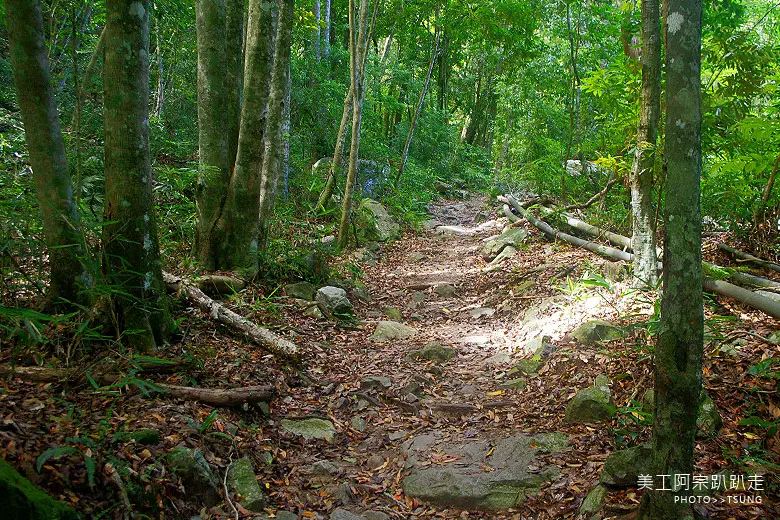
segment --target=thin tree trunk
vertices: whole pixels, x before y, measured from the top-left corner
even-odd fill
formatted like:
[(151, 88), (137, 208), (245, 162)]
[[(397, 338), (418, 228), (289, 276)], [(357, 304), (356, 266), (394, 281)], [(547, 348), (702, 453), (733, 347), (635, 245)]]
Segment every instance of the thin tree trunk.
[[(703, 345), (703, 321), (700, 196), (701, 156), (701, 35), (702, 5), (700, 0), (667, 0), (669, 14), (665, 17), (666, 49), (666, 104), (667, 110), (665, 151), (668, 187), (665, 206), (665, 232), (663, 289), (660, 330), (655, 353), (655, 404), (652, 446), (653, 450), (651, 475), (668, 475), (673, 483), (676, 476), (693, 474), (696, 418), (701, 388)], [(662, 491), (657, 488), (644, 494), (638, 518), (659, 519), (685, 519), (694, 517), (692, 506), (679, 498), (690, 493), (683, 488), (677, 491)]]
[(353, 94), (351, 85), (346, 95), (343, 108), (342, 117), (336, 139), (336, 144), (334, 149), (333, 160), (328, 171), (328, 175), (325, 186), (317, 202), (316, 211), (323, 211), (330, 200), (335, 189), (336, 183), (336, 176), (340, 169), (342, 161), (347, 129), (349, 124), (350, 116), (352, 110)]
[(404, 171), (416, 123), (421, 112), (432, 74), (438, 53), (440, 34), (440, 28), (438, 24), (438, 11), (437, 14), (435, 35), (432, 53), (425, 81), (413, 116), (410, 122), (410, 127), (401, 156), (399, 169), (394, 182), (394, 187), (397, 187)]
[(318, 63), (321, 59), (321, 34), (322, 30), (321, 7), (320, 0), (313, 0), (313, 7), (312, 11), (315, 19), (316, 27), (312, 34), (312, 43), (314, 58)]
[[(76, 103), (82, 107), (86, 98), (88, 90), (92, 82), (91, 80), (100, 58), (103, 56), (104, 43), (105, 27), (101, 32), (98, 41), (87, 66), (84, 72), (83, 77), (79, 84), (77, 91), (78, 93)], [(76, 113), (74, 113), (73, 119), (70, 124), (74, 127), (75, 123)]]
[(762, 196), (754, 214), (754, 223), (756, 230), (760, 230), (765, 224), (765, 220), (766, 208), (770, 199), (772, 191), (775, 181), (776, 175), (780, 166), (780, 155), (778, 155), (775, 160), (769, 177)]
[(349, 161), (349, 167), (345, 187), (341, 219), (338, 236), (338, 246), (345, 249), (349, 241), (349, 225), (351, 218), (352, 195), (357, 175), (358, 161), (362, 117), (363, 87), (362, 77), (363, 73), (361, 59), (367, 46), (367, 41), (364, 37), (367, 29), (368, 7), (368, 0), (360, 0), (359, 22), (356, 23), (354, 9), (356, 0), (350, 0), (349, 4), (350, 48), (350, 67), (353, 96), (352, 121), (352, 134)]
[(150, 160), (148, 119), (149, 115), (149, 0), (107, 0), (106, 5), (107, 26), (105, 66), (105, 200), (103, 237), (104, 259), (103, 266), (110, 283), (119, 288), (114, 304), (119, 332), (125, 335), (127, 344), (142, 351), (161, 345), (167, 340), (171, 324), (160, 259), (152, 185), (153, 178)]
[(289, 196), (289, 183), (291, 170), (290, 159), (291, 117), (291, 85), (292, 81), (291, 74), (291, 67), (288, 59), (286, 71), (285, 92), (284, 97), (282, 130), (283, 148), (281, 171), (281, 178), (278, 184), (285, 201)]
[(382, 53), (380, 59), (380, 65), (384, 65), (387, 61), (392, 45), (395, 30), (395, 26), (393, 26), (390, 33), (387, 37), (384, 44)]
[(292, 28), (293, 22), (293, 0), (280, 0), (280, 6), (275, 45), (271, 85), (268, 103), (268, 116), (266, 124), (265, 148), (263, 156), (260, 200), (258, 249), (264, 250), (267, 242), (269, 226), (272, 216), (278, 179), (282, 174), (279, 168), (282, 164), (281, 157), (283, 153), (282, 134), (285, 94), (290, 61)]
[(224, 241), (224, 229), (218, 225), (227, 194), (230, 177), (230, 164), (228, 160), (227, 108), (227, 98), (224, 86), (227, 73), (226, 36), (226, 0), (196, 0), (196, 19), (198, 58), (197, 77), (199, 144), (199, 172), (196, 190), (196, 208), (197, 222), (195, 252), (196, 260), (207, 270), (225, 269), (228, 261), (222, 248)]
[(164, 67), (161, 44), (159, 15), (155, 22), (155, 40), (157, 64), (158, 67), (157, 86), (154, 115), (158, 118), (162, 117), (165, 96), (164, 85)]
[(654, 150), (657, 142), (660, 113), (660, 99), (661, 81), (660, 64), (661, 48), (659, 0), (642, 0), (642, 84), (640, 100), (640, 117), (637, 135), (637, 145), (630, 175), (633, 228), (632, 244), (635, 254), (633, 263), (635, 286), (654, 288), (658, 281), (657, 270), (656, 240), (652, 202), (652, 190), (654, 174), (655, 156)]
[[(350, 112), (353, 106), (353, 100), (354, 92), (351, 85), (345, 97), (342, 117), (337, 135), (333, 158), (328, 173), (326, 184), (317, 202), (316, 211), (323, 211), (332, 196), (336, 186), (337, 175), (340, 170), (345, 146), (346, 136), (346, 131), (348, 127), (350, 118)], [(365, 37), (366, 45), (363, 46), (363, 54), (360, 58), (360, 67), (363, 72), (366, 66), (368, 51), (367, 41), (374, 28), (379, 3), (376, 3), (373, 13), (371, 25), (369, 30)], [(362, 76), (364, 81), (366, 77)]]
[(247, 32), (246, 61), (237, 158), (228, 190), (228, 196), (218, 225), (225, 228), (225, 243), (226, 265), (237, 270), (247, 277), (253, 277), (258, 271), (258, 252), (260, 204), (263, 155), (265, 147), (266, 111), (271, 80), (271, 52), (272, 20), (270, 11), (263, 0), (250, 0)]
[(330, 56), (330, 43), (331, 21), (331, 0), (324, 0), (324, 32), (322, 42), (323, 40), (323, 54), (326, 58)]
[(5, 4), (14, 79), (25, 128), (25, 135), (32, 165), (36, 197), (42, 216), (45, 243), (48, 251), (51, 277), (47, 295), (48, 303), (60, 308), (63, 299), (72, 302), (86, 301), (81, 287), (91, 285), (91, 279), (82, 261), (85, 255), (84, 244), (61, 132), (56, 103), (50, 79), (49, 65), (43, 35), (43, 25), (40, 2), (33, 0), (6, 0)]

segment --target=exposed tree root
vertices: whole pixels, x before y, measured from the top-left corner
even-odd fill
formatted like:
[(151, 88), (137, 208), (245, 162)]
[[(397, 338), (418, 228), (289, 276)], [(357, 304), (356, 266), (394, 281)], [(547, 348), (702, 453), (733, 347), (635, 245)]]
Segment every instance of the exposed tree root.
[(213, 300), (197, 287), (167, 272), (163, 272), (163, 278), (168, 287), (179, 294), (184, 294), (213, 319), (234, 330), (242, 333), (255, 343), (277, 356), (297, 362), (300, 355), (299, 349), (295, 344), (268, 330), (260, 327), (220, 303)]
[[(623, 260), (629, 262), (633, 261), (633, 254), (597, 244), (557, 231), (546, 223), (537, 219), (526, 210), (510, 195), (498, 196), (498, 200), (505, 204), (504, 211), (510, 219), (511, 209), (506, 205), (510, 205), (532, 224), (548, 236), (552, 238), (557, 238), (597, 253), (614, 260)], [(717, 294), (735, 299), (751, 307), (761, 311), (775, 318), (780, 320), (780, 303), (725, 281), (705, 277), (703, 284), (704, 289)], [(514, 220), (518, 217), (513, 214)]]
[[(154, 383), (153, 391), (158, 389), (158, 393), (188, 400), (192, 400), (215, 406), (237, 406), (245, 403), (250, 404), (261, 402), (269, 402), (275, 396), (275, 389), (271, 386), (257, 386), (229, 389), (215, 389), (191, 387)], [(34, 382), (55, 382), (73, 380), (87, 382), (87, 376), (83, 370), (68, 368), (28, 367), (18, 367), (0, 366), (0, 377), (11, 376)], [(92, 380), (102, 385), (109, 385), (117, 383), (123, 376), (119, 374), (98, 373), (88, 375)]]

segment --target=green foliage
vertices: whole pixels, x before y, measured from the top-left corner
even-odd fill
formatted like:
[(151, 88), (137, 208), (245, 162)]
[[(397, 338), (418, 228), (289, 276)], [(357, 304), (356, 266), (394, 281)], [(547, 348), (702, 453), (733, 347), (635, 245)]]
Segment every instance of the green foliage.
[(616, 425), (612, 430), (614, 436), (617, 449), (623, 449), (635, 445), (639, 437), (646, 433), (653, 422), (653, 416), (652, 412), (646, 411), (642, 403), (633, 399), (630, 404), (626, 406), (617, 408), (615, 417)]
[(39, 473), (46, 462), (53, 458), (57, 458), (64, 455), (76, 455), (83, 458), (89, 485), (93, 487), (95, 482), (94, 480), (96, 469), (96, 462), (94, 458), (83, 451), (71, 446), (56, 446), (45, 451), (36, 459), (36, 468)]

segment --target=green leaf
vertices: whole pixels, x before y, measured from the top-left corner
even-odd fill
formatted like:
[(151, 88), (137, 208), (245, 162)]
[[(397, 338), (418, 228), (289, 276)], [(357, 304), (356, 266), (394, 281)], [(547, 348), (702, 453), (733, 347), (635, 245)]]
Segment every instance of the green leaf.
[(70, 446), (60, 446), (52, 448), (45, 451), (37, 458), (36, 465), (36, 470), (40, 473), (42, 467), (49, 459), (62, 456), (62, 455), (81, 454), (79, 450)]

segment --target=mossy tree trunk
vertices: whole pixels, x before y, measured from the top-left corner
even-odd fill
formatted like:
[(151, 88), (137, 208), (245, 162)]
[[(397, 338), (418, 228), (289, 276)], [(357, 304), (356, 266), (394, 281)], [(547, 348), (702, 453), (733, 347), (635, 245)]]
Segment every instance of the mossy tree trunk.
[(293, 0), (280, 0), (280, 10), (277, 24), (271, 82), (268, 104), (268, 111), (262, 168), (260, 195), (259, 230), (258, 247), (264, 249), (267, 242), (269, 225), (272, 217), (274, 202), (279, 179), (283, 176), (282, 170), (283, 164), (282, 158), (284, 149), (282, 130), (284, 123), (284, 108), (286, 100), (286, 90), (290, 59), (293, 18)]
[(225, 228), (225, 242), (220, 246), (226, 260), (225, 269), (234, 269), (248, 277), (254, 276), (258, 269), (258, 256), (261, 177), (263, 160), (267, 113), (267, 105), (271, 81), (272, 24), (271, 7), (262, 0), (250, 0), (247, 20), (246, 57), (238, 146), (235, 165), (228, 188), (226, 200), (217, 225)]
[[(667, 48), (666, 53), (666, 104), (667, 108), (666, 129), (667, 193), (665, 211), (665, 245), (661, 326), (655, 354), (655, 407), (653, 437), (653, 475), (670, 475), (667, 488), (674, 482), (674, 475), (692, 474), (697, 411), (700, 396), (703, 347), (703, 321), (700, 196), (701, 154), (701, 101), (700, 82), (702, 5), (700, 0), (669, 0), (665, 24)], [(650, 491), (644, 495), (639, 517), (657, 520), (694, 518), (691, 505), (677, 502), (676, 497), (689, 494), (685, 489), (678, 491)]]
[(197, 73), (198, 118), (199, 134), (199, 173), (196, 194), (197, 223), (195, 253), (196, 258), (206, 270), (222, 269), (227, 260), (223, 255), (224, 229), (218, 228), (218, 221), (225, 202), (230, 175), (230, 164), (228, 158), (228, 112), (226, 90), (227, 65), (226, 40), (226, 0), (197, 0), (196, 5), (196, 25), (198, 58)]
[(139, 350), (148, 350), (163, 343), (167, 338), (171, 324), (165, 287), (163, 283), (152, 188), (152, 176), (149, 145), (149, 0), (106, 0), (106, 47), (104, 71), (105, 85), (105, 194), (103, 240), (104, 256), (103, 266), (109, 282), (117, 288), (114, 304), (116, 322), (128, 345)]
[(352, 131), (348, 170), (344, 193), (342, 211), (338, 235), (338, 246), (345, 249), (349, 241), (349, 226), (351, 218), (352, 197), (357, 176), (362, 116), (363, 92), (363, 63), (361, 59), (367, 44), (364, 38), (367, 30), (368, 8), (368, 0), (361, 0), (358, 21), (355, 20), (355, 5), (354, 0), (349, 1), (349, 33), (351, 90), (353, 94), (352, 113)]
[(223, 215), (238, 148), (244, 63), (243, 42), (244, 0), (198, 0), (196, 4), (196, 19), (198, 59), (197, 89), (198, 97), (199, 153), (199, 178), (196, 196), (197, 223), (195, 257), (206, 270), (230, 269), (233, 265)]
[(633, 226), (632, 247), (635, 255), (633, 261), (635, 285), (639, 287), (654, 287), (658, 280), (656, 240), (652, 202), (652, 193), (655, 159), (655, 148), (657, 143), (660, 114), (660, 101), (661, 79), (660, 63), (661, 49), (659, 0), (642, 0), (642, 53), (641, 57), (642, 75), (642, 83), (640, 99), (640, 116), (637, 137), (637, 145), (630, 175)]
[(84, 244), (61, 132), (57, 109), (50, 77), (49, 62), (44, 42), (41, 5), (39, 0), (6, 0), (5, 4), (12, 66), (15, 84), (23, 119), (35, 187), (36, 198), (42, 214), (44, 236), (51, 272), (50, 284), (47, 293), (47, 307), (60, 308), (69, 306), (68, 302), (85, 302), (86, 296), (80, 289), (91, 284), (91, 276), (86, 268)]

